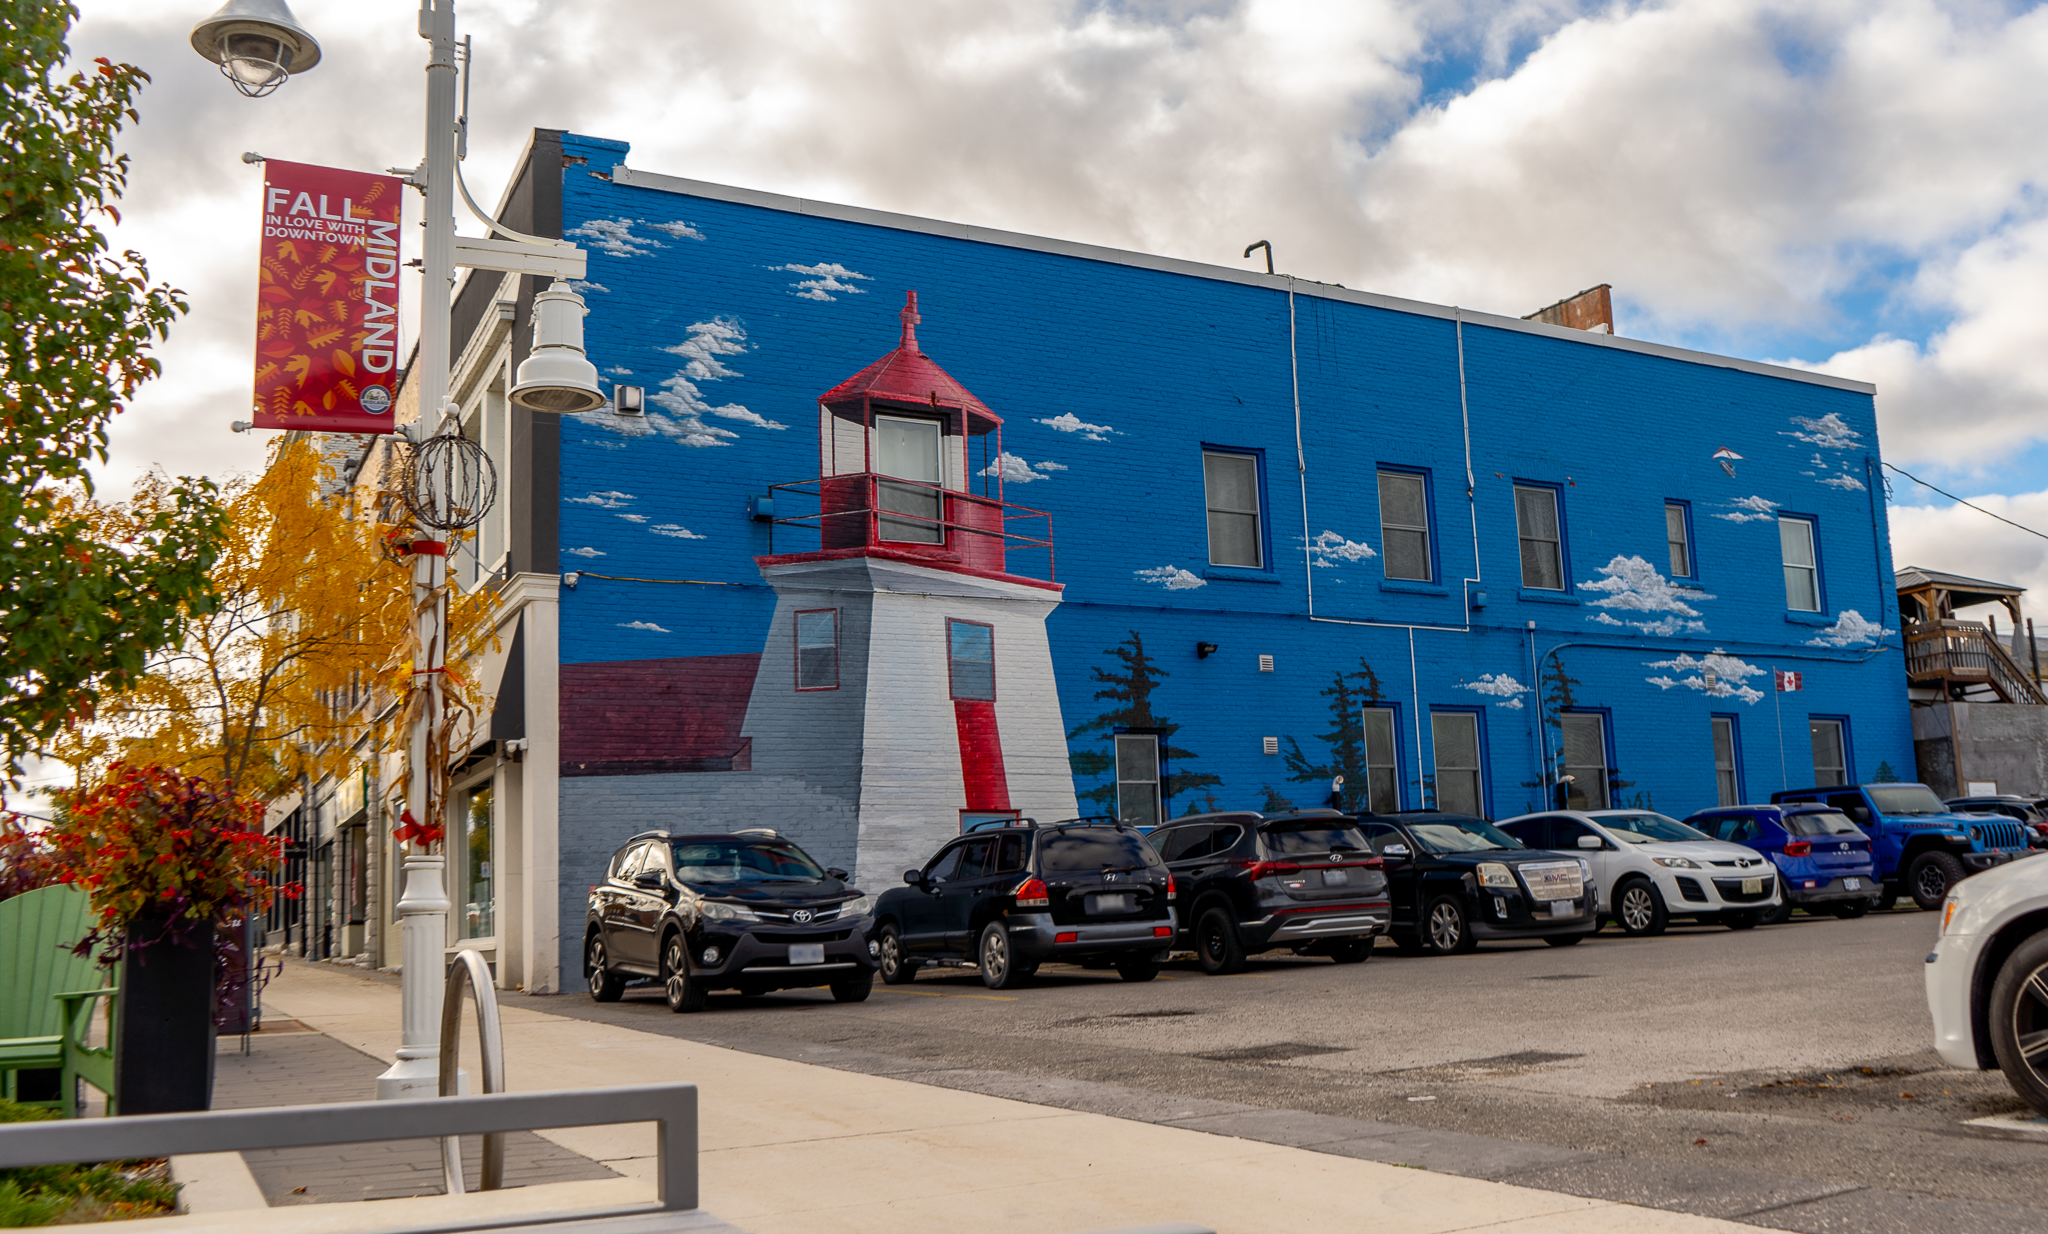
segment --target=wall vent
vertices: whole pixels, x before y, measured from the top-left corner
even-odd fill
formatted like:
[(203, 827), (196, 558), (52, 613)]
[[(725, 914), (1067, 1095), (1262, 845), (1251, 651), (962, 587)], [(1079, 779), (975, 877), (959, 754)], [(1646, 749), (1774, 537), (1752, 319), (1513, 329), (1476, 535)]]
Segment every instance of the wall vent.
[(1258, 670), (1263, 673), (1269, 673), (1274, 671), (1274, 656), (1267, 654), (1263, 654), (1258, 657)]
[(1277, 737), (1269, 736), (1263, 738), (1263, 753), (1267, 755), (1277, 755), (1279, 751), (1279, 742)]

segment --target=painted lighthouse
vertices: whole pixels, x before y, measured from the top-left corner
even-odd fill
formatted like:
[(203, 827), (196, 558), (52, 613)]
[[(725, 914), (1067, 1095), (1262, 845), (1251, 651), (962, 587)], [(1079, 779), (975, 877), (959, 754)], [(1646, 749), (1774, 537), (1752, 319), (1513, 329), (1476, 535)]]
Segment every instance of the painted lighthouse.
[[(1078, 813), (1045, 626), (1062, 590), (1051, 578), (1052, 544), (1044, 516), (1002, 501), (1001, 418), (919, 349), (916, 291), (907, 294), (898, 346), (823, 395), (818, 406), (819, 478), (802, 489), (816, 495), (817, 514), (779, 518), (778, 524), (816, 529), (817, 549), (755, 559), (778, 600), (743, 722), (754, 771), (793, 776), (858, 804), (853, 823), (856, 879), (879, 890), (966, 826), (1000, 817), (1069, 818)], [(1045, 578), (1017, 573), (1043, 560)]]

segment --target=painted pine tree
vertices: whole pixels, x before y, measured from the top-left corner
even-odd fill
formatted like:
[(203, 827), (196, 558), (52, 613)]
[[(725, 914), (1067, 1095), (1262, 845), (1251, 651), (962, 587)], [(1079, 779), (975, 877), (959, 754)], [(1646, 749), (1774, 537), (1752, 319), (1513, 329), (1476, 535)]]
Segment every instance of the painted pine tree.
[(1362, 657), (1356, 672), (1335, 671), (1331, 685), (1319, 692), (1329, 700), (1331, 727), (1317, 736), (1329, 752), (1326, 762), (1311, 762), (1294, 736), (1286, 737), (1285, 759), (1290, 781), (1326, 785), (1339, 773), (1345, 777), (1340, 808), (1351, 811), (1369, 808), (1370, 790), (1362, 716), (1363, 709), (1383, 701), (1382, 683), (1368, 662)]
[[(1165, 816), (1172, 816), (1172, 799), (1180, 793), (1223, 784), (1219, 775), (1175, 770), (1198, 758), (1192, 751), (1172, 746), (1171, 739), (1180, 727), (1152, 708), (1151, 696), (1161, 680), (1171, 675), (1146, 653), (1140, 633), (1131, 629), (1129, 639), (1105, 651), (1115, 662), (1091, 669), (1092, 680), (1103, 686), (1093, 698), (1111, 703), (1109, 710), (1072, 728), (1068, 734), (1069, 743), (1091, 740), (1088, 748), (1070, 748), (1070, 765), (1077, 780), (1107, 780), (1077, 794), (1081, 801), (1094, 803), (1105, 813), (1116, 813), (1115, 735), (1120, 732), (1145, 732), (1157, 735), (1163, 764), (1161, 788)], [(1207, 804), (1214, 809), (1214, 794), (1204, 794)]]

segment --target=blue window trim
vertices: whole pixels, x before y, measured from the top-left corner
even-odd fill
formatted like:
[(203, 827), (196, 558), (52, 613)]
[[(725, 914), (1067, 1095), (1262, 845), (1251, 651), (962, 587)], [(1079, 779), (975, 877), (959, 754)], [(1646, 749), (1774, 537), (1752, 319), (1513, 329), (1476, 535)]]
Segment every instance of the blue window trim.
[[(1486, 707), (1454, 704), (1430, 704), (1427, 709), (1432, 721), (1430, 739), (1430, 769), (1432, 782), (1436, 779), (1437, 764), (1434, 738), (1433, 717), (1439, 714), (1469, 714), (1476, 717), (1475, 726), (1478, 739), (1478, 758), (1481, 781), (1482, 816), (1490, 820), (1494, 817), (1494, 786), (1492, 774)], [(1436, 808), (1442, 809), (1440, 790), (1435, 801)]]
[(1259, 567), (1214, 566), (1209, 560), (1211, 548), (1208, 543), (1206, 480), (1206, 468), (1203, 469), (1204, 495), (1204, 564), (1210, 568), (1247, 574), (1272, 574), (1275, 568), (1266, 463), (1266, 452), (1263, 448), (1234, 446), (1204, 441), (1198, 446), (1203, 453), (1233, 454), (1253, 458), (1258, 495), (1260, 547), (1262, 563)]
[[(1433, 473), (1431, 468), (1379, 461), (1375, 466), (1374, 513), (1381, 535), (1382, 583), (1393, 589), (1407, 589), (1422, 586), (1442, 587), (1443, 576), (1440, 561), (1440, 541), (1434, 495)], [(1417, 476), (1422, 480), (1427, 534), (1429, 542), (1429, 578), (1425, 580), (1393, 579), (1386, 577), (1384, 568), (1386, 535), (1383, 509), (1379, 505), (1378, 474), (1382, 472)]]
[[(1709, 753), (1712, 754), (1712, 736), (1711, 721), (1724, 719), (1730, 722), (1731, 742), (1731, 751), (1734, 767), (1737, 805), (1747, 800), (1747, 791), (1739, 713), (1721, 712), (1710, 712)], [(1722, 810), (1732, 810), (1734, 806), (1716, 808)], [(1718, 792), (1718, 781), (1715, 788)]]
[[(1555, 498), (1558, 523), (1561, 590), (1520, 588), (1523, 598), (1533, 598), (1547, 595), (1569, 597), (1575, 595), (1568, 528), (1569, 524), (1563, 486), (1557, 483), (1521, 477), (1512, 477), (1511, 488), (1539, 488), (1552, 490)], [(1515, 508), (1511, 491), (1510, 518), (1516, 532), (1516, 562), (1518, 583), (1521, 576), (1519, 511)]]
[[(1682, 512), (1687, 548), (1689, 572), (1682, 575), (1674, 573), (1670, 578), (1697, 581), (1701, 578), (1700, 562), (1692, 506), (1690, 500), (1666, 497), (1663, 502), (1664, 507), (1678, 506)], [(1668, 531), (1667, 527), (1667, 556), (1668, 560)]]
[[(1795, 519), (1807, 522), (1811, 529), (1815, 567), (1816, 589), (1819, 607), (1817, 613), (1789, 609), (1789, 596), (1785, 605), (1786, 613), (1802, 616), (1823, 616), (1830, 611), (1827, 594), (1827, 571), (1821, 545), (1821, 535), (1818, 515), (1781, 509), (1776, 512), (1778, 519)], [(1780, 587), (1783, 587), (1782, 576), (1783, 556), (1781, 541), (1780, 553), (1781, 573)]]
[[(1396, 781), (1397, 809), (1405, 811), (1413, 808), (1416, 795), (1411, 793), (1404, 769), (1413, 764), (1406, 751), (1402, 715), (1402, 705), (1397, 702), (1389, 701), (1364, 706), (1360, 711), (1384, 711), (1392, 714), (1393, 722), (1394, 766)], [(1363, 734), (1361, 730), (1361, 751), (1363, 748)], [(1366, 804), (1369, 809), (1370, 803), (1369, 797)]]
[[(1842, 740), (1845, 784), (1854, 785), (1862, 783), (1857, 771), (1853, 742), (1851, 717), (1845, 714), (1809, 713), (1807, 718), (1811, 721), (1816, 720), (1831, 721), (1839, 723)], [(1809, 767), (1811, 768), (1811, 747), (1809, 734)]]

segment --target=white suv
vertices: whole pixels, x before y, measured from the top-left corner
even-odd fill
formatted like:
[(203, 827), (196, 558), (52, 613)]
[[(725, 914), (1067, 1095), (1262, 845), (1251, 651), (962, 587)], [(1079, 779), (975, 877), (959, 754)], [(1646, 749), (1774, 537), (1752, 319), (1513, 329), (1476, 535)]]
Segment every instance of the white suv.
[(1743, 930), (1757, 925), (1765, 911), (1780, 904), (1781, 893), (1775, 868), (1768, 858), (1748, 847), (1716, 840), (1670, 817), (1644, 810), (1600, 810), (1592, 811), (1555, 811), (1512, 819), (1497, 825), (1531, 848), (1577, 851), (1590, 859), (1602, 917), (1617, 921), (1630, 937), (1662, 934), (1671, 916), (1689, 916)]
[(2048, 1114), (2048, 858), (2035, 858), (1997, 867), (1958, 883), (1945, 899), (1939, 939), (1926, 959), (1925, 982), (1938, 1053), (1950, 1066), (1973, 1070), (2002, 1069), (2017, 1093), (2044, 1114)]

